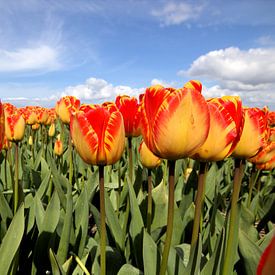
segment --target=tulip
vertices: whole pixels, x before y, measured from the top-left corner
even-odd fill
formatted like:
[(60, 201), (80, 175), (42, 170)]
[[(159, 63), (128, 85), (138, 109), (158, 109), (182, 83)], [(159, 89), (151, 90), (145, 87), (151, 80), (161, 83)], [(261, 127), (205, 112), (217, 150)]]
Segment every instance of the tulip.
[(71, 136), (76, 149), (83, 160), (87, 163), (95, 165), (108, 165), (113, 164), (120, 159), (124, 149), (124, 141), (125, 135), (122, 115), (119, 111), (109, 112), (105, 107), (99, 107), (95, 109), (91, 109), (87, 112), (78, 112), (74, 115), (72, 117), (70, 125)]
[(167, 88), (157, 85), (146, 89), (141, 108), (141, 122), (142, 134), (145, 142), (149, 149), (156, 155), (162, 158), (173, 160), (190, 156), (192, 152), (204, 143), (207, 137), (210, 125), (210, 118), (207, 104), (200, 91), (193, 88), (186, 87), (179, 89)]
[(268, 125), (271, 127), (275, 127), (275, 111), (271, 111), (273, 112), (269, 112), (268, 117)]
[(55, 109), (56, 113), (63, 123), (68, 124), (70, 124), (70, 118), (72, 114), (73, 114), (79, 109), (80, 105), (80, 100), (73, 96), (64, 96), (66, 97), (62, 97), (56, 104), (56, 105)]
[(57, 139), (55, 142), (54, 147), (54, 152), (57, 156), (61, 156), (63, 153), (63, 144), (61, 140)]
[(106, 273), (106, 227), (105, 223), (106, 216), (105, 212), (104, 185), (104, 165), (108, 165), (113, 164), (121, 158), (124, 148), (125, 132), (122, 114), (118, 111), (109, 106), (98, 106), (94, 107), (86, 107), (85, 112), (83, 111), (76, 112), (71, 118), (70, 127), (71, 136), (76, 149), (83, 160), (87, 163), (99, 166), (99, 178), (100, 200), (100, 226), (101, 230), (100, 235), (100, 272), (102, 275)]
[(19, 108), (19, 110), (25, 120), (25, 121), (27, 125), (32, 125), (38, 122), (37, 121), (36, 107), (32, 106), (27, 106), (23, 108)]
[(5, 105), (4, 103), (5, 123), (5, 133), (8, 140), (16, 142), (20, 141), (23, 139), (25, 130), (25, 121), (23, 117), (17, 109), (16, 107), (12, 107), (9, 105)]
[(266, 248), (262, 254), (257, 268), (257, 275), (271, 275), (275, 274), (275, 260), (274, 262), (275, 256), (275, 236), (274, 236), (271, 241)]
[(162, 160), (151, 152), (143, 141), (142, 142), (139, 147), (140, 159), (143, 166), (149, 169), (152, 169), (160, 165)]
[(125, 133), (125, 134), (128, 138), (129, 136), (134, 137), (138, 136), (141, 134), (140, 123), (140, 112), (138, 100), (134, 97), (130, 97), (126, 95), (122, 95), (124, 96), (117, 96), (115, 102), (116, 105), (121, 113), (122, 113), (124, 121)]
[(257, 154), (257, 155), (247, 160), (249, 161), (256, 164), (263, 164), (268, 162), (275, 158), (275, 141), (271, 142), (270, 142), (263, 148)]
[(4, 111), (1, 101), (0, 102), (0, 151), (1, 151), (4, 141), (4, 132), (5, 134), (4, 125), (5, 121), (4, 116)]
[(217, 161), (222, 160), (229, 156), (233, 151), (237, 144), (240, 139), (241, 134), (243, 126), (243, 115), (241, 99), (235, 96), (225, 96), (221, 98), (214, 98), (207, 101), (209, 109), (210, 117), (210, 127), (208, 136), (205, 142), (194, 153), (193, 158), (198, 159), (204, 161)]
[(271, 128), (270, 131), (269, 137), (269, 141), (275, 141), (275, 128)]
[(175, 160), (181, 158), (190, 156), (194, 150), (195, 150), (205, 142), (207, 137), (210, 125), (210, 117), (207, 104), (201, 93), (201, 83), (195, 81), (186, 83), (182, 89), (166, 88), (158, 85), (147, 88), (141, 102), (141, 126), (143, 138), (148, 148), (157, 156), (161, 158), (168, 159), (169, 169), (169, 189), (168, 208), (166, 238), (164, 248), (162, 254), (162, 258), (160, 270), (161, 275), (165, 275), (167, 265), (173, 229), (174, 201), (174, 178)]
[(265, 146), (269, 136), (269, 131), (267, 126), (268, 112), (267, 108), (260, 109), (258, 108), (244, 108), (244, 124), (243, 129), (240, 140), (234, 150), (232, 155), (237, 158), (241, 158), (246, 159), (250, 158), (254, 156), (258, 153), (261, 148)]

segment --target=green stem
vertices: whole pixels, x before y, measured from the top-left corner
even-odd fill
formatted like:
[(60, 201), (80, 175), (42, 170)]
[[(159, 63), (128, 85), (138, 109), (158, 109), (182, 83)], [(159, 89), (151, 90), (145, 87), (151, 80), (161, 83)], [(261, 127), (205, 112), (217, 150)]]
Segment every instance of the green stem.
[(34, 153), (35, 139), (35, 132), (32, 128), (31, 131), (31, 132), (33, 144), (31, 146), (32, 158), (32, 162), (34, 168), (35, 158)]
[(69, 182), (72, 186), (73, 172), (73, 154), (72, 141), (70, 135), (69, 138)]
[(247, 207), (249, 208), (251, 201), (253, 189), (259, 175), (259, 170), (256, 171), (256, 168), (254, 163), (252, 169), (252, 174), (249, 181), (249, 190), (247, 202)]
[(197, 242), (198, 238), (200, 221), (201, 217), (202, 208), (204, 199), (205, 185), (205, 180), (207, 172), (208, 167), (208, 163), (206, 162), (200, 162), (200, 164), (198, 182), (197, 192), (195, 202), (195, 212), (193, 226), (191, 244), (191, 254), (193, 250), (194, 252)]
[(18, 188), (19, 190), (19, 175), (18, 177), (19, 171), (19, 164), (18, 147), (18, 142), (16, 142), (15, 145), (15, 175), (14, 188), (13, 193), (14, 191), (13, 198), (14, 198), (13, 202), (13, 206), (14, 216), (16, 212), (18, 207), (19, 195)]
[(169, 186), (168, 205), (167, 226), (165, 243), (162, 255), (162, 258), (160, 270), (160, 275), (165, 275), (166, 272), (169, 253), (170, 248), (171, 244), (173, 229), (174, 208), (174, 182), (175, 166), (175, 162), (174, 160), (170, 160), (168, 161), (169, 171), (169, 180), (168, 184)]
[(5, 150), (5, 154), (4, 167), (4, 190), (8, 189), (7, 178), (7, 164), (8, 152), (9, 151)]
[(238, 202), (241, 184), (243, 176), (244, 168), (244, 160), (239, 159), (235, 159), (235, 168), (233, 184), (233, 189), (231, 205), (230, 217), (229, 224), (229, 231), (228, 236), (225, 253), (224, 259), (223, 270), (222, 274), (225, 275), (233, 273), (234, 257), (235, 253), (233, 245), (234, 245), (234, 235), (235, 229), (238, 224)]
[(120, 201), (121, 197), (121, 172), (120, 161), (117, 162), (118, 176), (118, 186), (117, 201), (117, 212), (119, 216)]
[(129, 162), (129, 173), (130, 183), (133, 184), (133, 162), (132, 147), (132, 137), (128, 137), (128, 146)]
[(148, 169), (148, 189), (147, 206), (147, 230), (148, 234), (151, 234), (151, 228), (152, 212), (152, 180), (151, 169)]
[(106, 217), (105, 210), (104, 185), (104, 166), (100, 165), (99, 168), (99, 179), (100, 199), (100, 273), (101, 275), (105, 275), (106, 273), (106, 226), (105, 221)]

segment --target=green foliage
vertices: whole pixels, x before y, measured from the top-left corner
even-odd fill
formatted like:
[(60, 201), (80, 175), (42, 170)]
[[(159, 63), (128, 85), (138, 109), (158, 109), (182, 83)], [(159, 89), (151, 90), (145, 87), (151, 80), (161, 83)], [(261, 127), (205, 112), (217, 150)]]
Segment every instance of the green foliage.
[[(0, 161), (0, 274), (44, 274), (49, 271), (53, 274), (98, 274), (100, 269), (100, 216), (98, 178), (98, 168), (87, 165), (73, 149), (73, 183), (69, 184), (69, 155), (67, 147), (68, 129), (64, 128), (64, 154), (60, 158), (53, 154), (52, 140), (48, 137), (46, 146), (41, 141), (42, 130), (35, 133), (33, 159), (31, 146), (27, 144), (28, 135), (20, 145), (20, 156), (19, 183), (21, 187), (21, 204), (14, 217), (12, 209), (14, 166), (13, 148), (8, 152), (2, 151)], [(159, 273), (161, 258), (166, 233), (168, 195), (167, 180), (167, 161), (152, 172), (153, 189), (152, 194), (153, 200), (151, 234), (146, 230), (147, 194), (147, 170), (142, 168), (137, 151), (140, 139), (133, 139), (134, 179), (134, 185), (129, 181), (128, 153), (125, 152), (119, 163), (105, 168), (105, 196), (107, 239), (106, 255), (107, 261), (107, 274), (144, 274), (153, 275)], [(205, 184), (205, 195), (202, 213), (199, 238), (195, 250), (190, 251), (191, 234), (194, 217), (198, 175), (198, 163), (193, 160), (177, 160), (175, 176), (175, 198), (173, 234), (167, 269), (168, 274), (221, 274), (224, 260), (224, 253), (228, 236), (228, 224), (234, 167), (232, 159), (210, 164)], [(251, 165), (247, 164), (238, 203), (239, 211), (239, 221), (235, 228), (233, 264), (227, 274), (254, 274), (261, 254), (274, 234), (274, 221), (275, 189), (274, 172), (260, 172), (252, 190), (251, 200), (248, 204), (249, 180), (251, 176)], [(57, 125), (57, 132), (62, 130)], [(27, 133), (32, 133), (28, 128)]]

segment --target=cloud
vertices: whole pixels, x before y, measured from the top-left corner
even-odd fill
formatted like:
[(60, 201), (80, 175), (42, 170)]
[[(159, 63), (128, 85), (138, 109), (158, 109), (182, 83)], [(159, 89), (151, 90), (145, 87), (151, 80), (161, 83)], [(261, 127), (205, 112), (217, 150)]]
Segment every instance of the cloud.
[(216, 84), (212, 85), (208, 85), (209, 89), (204, 93), (208, 97), (213, 97), (225, 95), (240, 95), (246, 104), (250, 105), (258, 102), (261, 105), (267, 105), (275, 107), (275, 95), (274, 91), (275, 81), (274, 77), (275, 73), (275, 48), (260, 48), (245, 50), (240, 50), (239, 48), (232, 47), (228, 48), (212, 51), (197, 58), (187, 70), (178, 71), (178, 75), (182, 76), (201, 79), (205, 83), (214, 81)]
[(275, 45), (275, 41), (273, 37), (269, 35), (266, 35), (259, 37), (256, 41), (259, 45), (264, 46), (273, 46)]
[(39, 70), (51, 71), (59, 69), (61, 66), (58, 59), (58, 51), (50, 46), (45, 45), (41, 45), (36, 47), (30, 48), (19, 48), (13, 51), (9, 51), (4, 49), (0, 49), (0, 72), (14, 72)]
[(131, 96), (136, 96), (144, 91), (144, 88), (132, 88), (128, 86), (119, 85), (115, 86), (103, 79), (100, 79), (92, 77), (87, 79), (85, 83), (80, 85), (72, 86), (67, 87), (61, 94), (61, 96), (71, 95), (75, 96), (80, 99), (86, 101), (93, 101), (93, 103), (96, 103), (110, 100), (114, 100), (117, 95), (123, 95), (123, 94)]
[(164, 5), (164, 6), (153, 9), (151, 13), (153, 16), (158, 18), (164, 26), (174, 25), (178, 25), (189, 21), (192, 21), (198, 18), (203, 10), (204, 6), (202, 5), (192, 5), (186, 2), (177, 3), (173, 2), (169, 2)]
[(173, 87), (177, 86), (177, 83), (174, 81), (169, 82), (167, 81), (155, 78), (151, 80), (151, 85), (154, 86), (152, 85), (157, 85), (157, 84), (161, 85), (165, 87)]

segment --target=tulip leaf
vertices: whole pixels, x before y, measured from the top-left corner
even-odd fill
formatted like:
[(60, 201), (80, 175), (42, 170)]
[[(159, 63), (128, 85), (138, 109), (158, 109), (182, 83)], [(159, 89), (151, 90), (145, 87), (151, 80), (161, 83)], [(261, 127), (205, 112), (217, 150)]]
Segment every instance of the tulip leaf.
[(67, 196), (66, 212), (60, 240), (57, 253), (57, 257), (59, 261), (63, 264), (65, 261), (67, 256), (70, 240), (71, 231), (72, 225), (73, 202), (72, 193), (72, 187), (68, 180), (67, 181), (67, 191), (66, 198)]
[(239, 247), (241, 255), (244, 261), (244, 265), (246, 272), (246, 274), (255, 274), (262, 252), (262, 251), (259, 246), (256, 245), (253, 239), (252, 241), (247, 234), (242, 230), (240, 228), (239, 233)]
[(187, 268), (184, 266), (183, 259), (178, 251), (178, 250), (171, 246), (170, 249), (169, 253), (167, 269), (168, 269), (168, 274), (186, 274)]
[(1, 243), (0, 248), (0, 274), (8, 274), (15, 256), (16, 256), (19, 247), (24, 233), (24, 204), (22, 203), (16, 213)]
[(124, 264), (120, 269), (118, 273), (116, 274), (119, 275), (127, 275), (131, 274), (132, 275), (141, 275), (143, 274), (140, 270), (129, 264)]
[(144, 230), (143, 237), (143, 256), (144, 270), (144, 274), (147, 275), (151, 275), (158, 274), (159, 272), (158, 268), (160, 265), (160, 256), (158, 252), (158, 249), (156, 244), (150, 235)]
[(186, 268), (187, 273), (185, 274), (198, 274), (200, 273), (200, 269), (202, 252), (202, 245), (201, 234), (199, 234), (199, 235), (196, 247), (195, 248), (193, 251), (190, 251), (189, 262), (188, 260), (187, 270)]
[(122, 232), (123, 232), (118, 219), (117, 215), (114, 210), (109, 197), (107, 193), (106, 192), (105, 199), (106, 215), (108, 223), (108, 225), (116, 243), (119, 248), (119, 249), (123, 250), (125, 237)]
[(50, 247), (49, 254), (49, 256), (52, 269), (52, 274), (59, 275), (66, 275), (66, 273), (64, 269), (63, 269), (61, 265), (58, 261), (57, 257), (54, 253)]
[(0, 195), (0, 215), (2, 219), (2, 220), (6, 222), (8, 219), (12, 219), (13, 215), (12, 211), (5, 197), (2, 192), (1, 190)]

